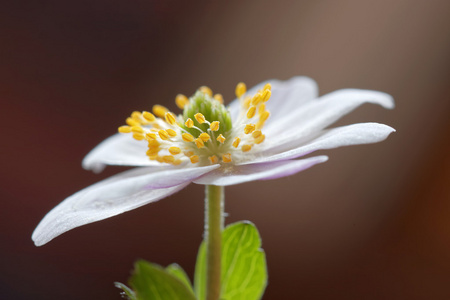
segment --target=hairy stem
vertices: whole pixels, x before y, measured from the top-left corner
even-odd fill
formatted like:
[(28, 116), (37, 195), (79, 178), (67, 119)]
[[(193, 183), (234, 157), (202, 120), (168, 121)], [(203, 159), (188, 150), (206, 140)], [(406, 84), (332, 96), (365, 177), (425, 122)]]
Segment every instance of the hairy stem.
[(220, 296), (221, 284), (221, 242), (224, 223), (223, 209), (224, 197), (224, 188), (220, 186), (207, 185), (206, 188), (205, 211), (205, 230), (206, 252), (206, 258), (207, 266), (206, 277), (207, 281), (206, 286), (206, 300), (218, 300)]

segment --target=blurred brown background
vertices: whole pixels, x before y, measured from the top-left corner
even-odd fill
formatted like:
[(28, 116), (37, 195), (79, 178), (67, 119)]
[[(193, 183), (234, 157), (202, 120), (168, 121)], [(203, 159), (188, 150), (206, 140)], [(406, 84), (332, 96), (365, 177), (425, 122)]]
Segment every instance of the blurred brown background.
[(245, 81), (249, 87), (268, 78), (287, 79), (295, 75), (306, 75), (318, 80), (321, 94), (345, 87), (373, 89), (390, 93), (395, 97), (397, 108), (391, 112), (368, 104), (341, 120), (338, 125), (369, 121), (392, 125), (398, 131), (382, 143), (319, 152), (330, 156), (330, 161), (294, 176), (269, 182), (255, 182), (226, 188), (227, 223), (248, 218), (260, 228), (269, 268), (269, 283), (264, 299), (450, 299), (450, 117), (450, 2), (446, 0), (316, 1), (157, 1), (80, 0), (76, 1), (3, 1), (0, 5), (0, 40), (1, 162), (0, 299), (120, 299), (119, 291), (112, 286), (114, 281), (126, 282), (134, 260), (142, 258), (165, 265), (177, 261), (192, 275), (203, 223), (203, 186), (194, 185), (167, 199), (110, 219), (76, 229), (39, 248), (32, 244), (31, 233), (44, 214), (66, 197), (80, 189), (124, 169), (112, 166), (98, 176), (81, 168), (82, 157), (100, 141), (114, 133), (132, 110), (148, 110), (156, 102), (175, 109), (173, 102), (176, 93), (192, 94), (199, 85), (208, 85), (231, 101), (236, 82)]

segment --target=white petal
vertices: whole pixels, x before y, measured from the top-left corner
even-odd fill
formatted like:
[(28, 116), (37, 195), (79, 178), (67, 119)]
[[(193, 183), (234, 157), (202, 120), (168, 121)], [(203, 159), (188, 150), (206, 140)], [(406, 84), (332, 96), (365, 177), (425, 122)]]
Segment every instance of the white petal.
[(273, 147), (260, 153), (261, 157), (255, 159), (244, 164), (248, 164), (291, 159), (305, 155), (318, 150), (335, 148), (343, 146), (374, 143), (382, 141), (391, 133), (396, 130), (386, 125), (375, 123), (360, 123), (321, 131), (313, 136), (305, 137), (309, 141), (305, 142), (305, 138), (295, 137), (288, 139), (275, 141)]
[(293, 110), (283, 116), (279, 116), (275, 121), (275, 126), (270, 127), (264, 127), (264, 132), (268, 138), (284, 132), (288, 134), (292, 131), (304, 131), (303, 135), (311, 134), (328, 126), (333, 123), (346, 114), (350, 112), (359, 106), (364, 103), (369, 103), (378, 104), (391, 110), (394, 106), (394, 102), (392, 97), (388, 94), (378, 91), (351, 89), (342, 89), (325, 95), (314, 101), (309, 102), (304, 105)]
[(95, 147), (91, 152), (87, 154), (82, 163), (83, 168), (97, 172), (102, 171), (106, 165), (142, 166), (162, 166), (159, 162), (150, 160), (146, 155), (148, 148), (146, 142), (134, 140), (129, 134), (120, 134), (118, 133), (108, 138)]
[[(205, 167), (191, 168), (175, 170), (167, 170), (149, 173), (155, 169), (151, 168), (140, 168), (121, 173), (117, 175), (97, 183), (82, 190), (67, 198), (47, 214), (37, 227), (33, 233), (32, 238), (37, 246), (43, 245), (64, 232), (83, 225), (105, 219), (139, 207), (146, 204), (162, 199), (182, 189), (194, 179), (219, 166), (209, 166)], [(151, 186), (164, 186), (169, 186), (171, 187), (155, 189)]]
[[(246, 94), (252, 96), (258, 92), (258, 90), (262, 89), (266, 83), (270, 83), (272, 86), (272, 92), (270, 100), (266, 104), (266, 109), (270, 111), (271, 116), (266, 123), (265, 127), (271, 127), (272, 119), (276, 119), (279, 115), (284, 115), (293, 109), (310, 101), (318, 96), (318, 89), (317, 84), (312, 78), (301, 76), (294, 77), (286, 81), (270, 80), (265, 81), (251, 88)], [(236, 99), (230, 104), (228, 108), (230, 111), (233, 120), (236, 120), (239, 114), (240, 108), (240, 102)]]
[(326, 156), (318, 156), (300, 160), (292, 160), (257, 164), (233, 166), (234, 165), (227, 166), (225, 165), (221, 168), (211, 172), (195, 180), (193, 182), (199, 184), (225, 186), (233, 185), (256, 180), (263, 180), (274, 179), (295, 174), (296, 173), (311, 167), (316, 164), (324, 162), (329, 158)]

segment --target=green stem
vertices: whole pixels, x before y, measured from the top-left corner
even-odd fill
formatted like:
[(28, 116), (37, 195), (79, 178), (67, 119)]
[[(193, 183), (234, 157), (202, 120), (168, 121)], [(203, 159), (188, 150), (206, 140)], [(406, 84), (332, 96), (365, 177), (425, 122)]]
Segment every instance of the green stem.
[(220, 296), (221, 284), (221, 246), (222, 234), (224, 223), (223, 209), (224, 197), (224, 188), (220, 186), (207, 185), (206, 188), (205, 211), (205, 230), (206, 252), (206, 280), (207, 278), (206, 287), (206, 300), (218, 300)]

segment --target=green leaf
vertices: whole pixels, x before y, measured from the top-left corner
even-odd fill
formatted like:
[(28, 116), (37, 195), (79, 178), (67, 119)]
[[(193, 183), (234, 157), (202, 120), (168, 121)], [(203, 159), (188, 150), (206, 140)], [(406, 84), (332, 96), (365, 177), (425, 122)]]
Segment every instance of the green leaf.
[(165, 300), (169, 299), (174, 300), (195, 300), (196, 298), (192, 291), (176, 276), (172, 274), (161, 266), (147, 262), (143, 260), (141, 260), (135, 263), (135, 270), (130, 280), (130, 284), (135, 291), (137, 300)]
[[(261, 240), (258, 232), (255, 226), (251, 223), (247, 221), (242, 221), (227, 226), (223, 232), (222, 239), (222, 259), (221, 282), (222, 287), (220, 300), (254, 300), (261, 299), (267, 284), (267, 269), (266, 265), (265, 254), (261, 248)], [(195, 292), (199, 300), (204, 300), (206, 296), (206, 250), (205, 243), (202, 241), (198, 254), (195, 272)]]
[(119, 282), (115, 282), (114, 284), (116, 288), (122, 289), (123, 292), (121, 293), (122, 295), (127, 297), (127, 299), (132, 300), (137, 300), (135, 293), (135, 292), (124, 284)]
[(166, 267), (166, 271), (171, 274), (173, 275), (183, 282), (189, 289), (193, 294), (194, 292), (192, 286), (192, 285), (189, 278), (183, 269), (178, 264), (174, 263)]

